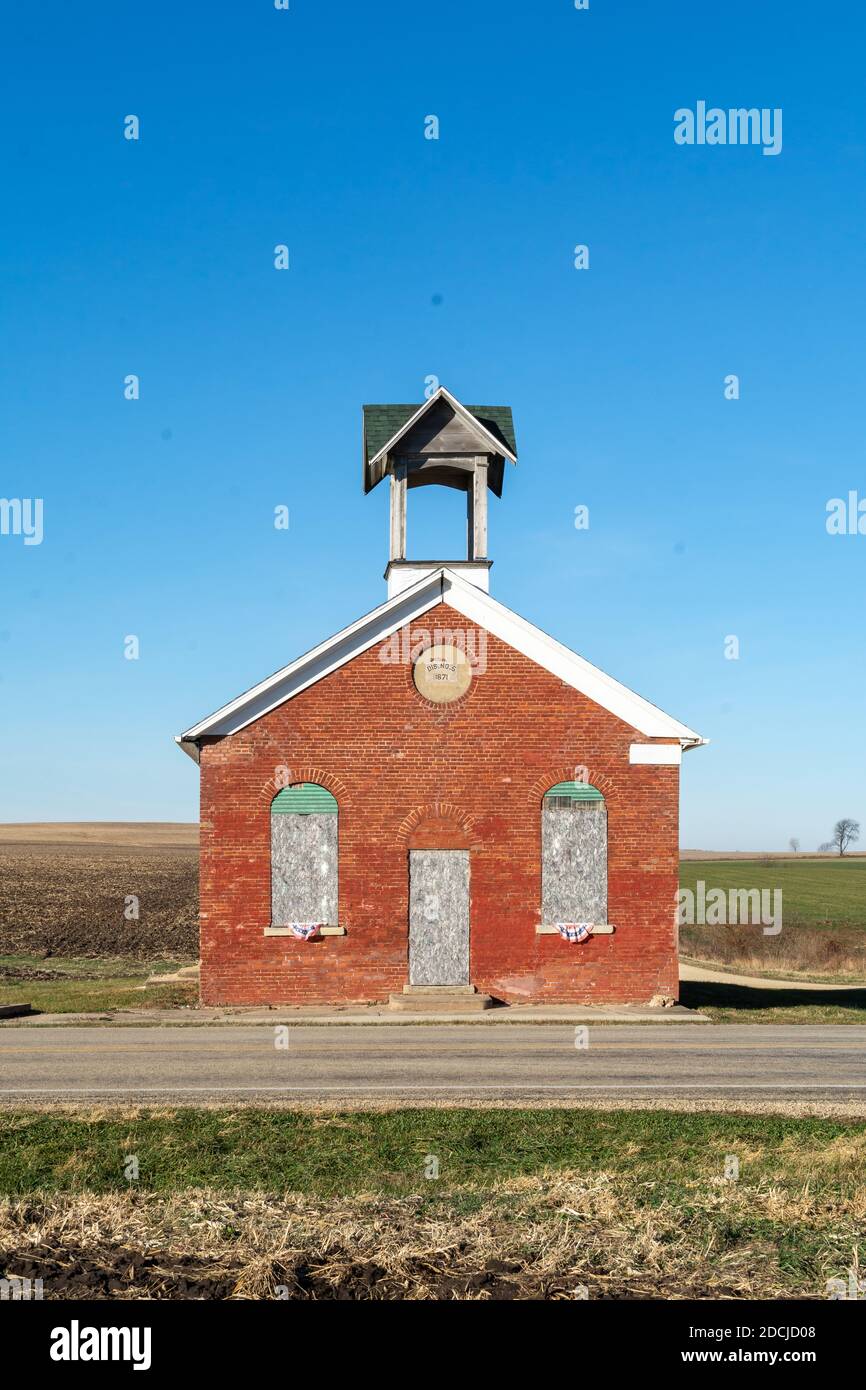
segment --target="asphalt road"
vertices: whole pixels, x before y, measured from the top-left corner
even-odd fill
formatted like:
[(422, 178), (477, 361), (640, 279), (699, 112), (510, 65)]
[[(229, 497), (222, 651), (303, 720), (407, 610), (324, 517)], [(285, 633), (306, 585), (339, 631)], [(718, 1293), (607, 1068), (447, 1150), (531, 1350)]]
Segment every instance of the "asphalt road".
[(472, 1025), (412, 1026), (289, 1026), (280, 1034), (272, 1026), (134, 1027), (6, 1027), (0, 1030), (0, 1099), (7, 1104), (52, 1101), (201, 1103), (207, 1101), (357, 1101), (365, 1098), (422, 1103), (440, 1100), (474, 1100), (712, 1098), (765, 1100), (866, 1099), (866, 1026), (663, 1025), (588, 1027), (585, 1047), (577, 1046), (574, 1026), (529, 1024), (487, 1029)]

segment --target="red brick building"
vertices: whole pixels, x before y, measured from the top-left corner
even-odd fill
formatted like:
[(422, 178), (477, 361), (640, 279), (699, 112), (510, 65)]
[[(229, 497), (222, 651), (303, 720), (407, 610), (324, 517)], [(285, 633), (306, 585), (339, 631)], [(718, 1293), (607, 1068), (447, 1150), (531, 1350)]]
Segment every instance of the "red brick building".
[[(431, 1006), (431, 1002), (515, 1002), (643, 1003), (678, 994), (675, 906), (678, 877), (678, 796), (681, 753), (705, 740), (500, 604), (488, 594), (487, 490), (501, 493), (506, 464), (517, 460), (510, 410), (503, 407), (464, 407), (442, 388), (422, 406), (365, 407), (364, 489), (390, 477), (391, 549), (387, 602), (178, 737), (181, 747), (199, 761), (201, 776), (201, 997), (204, 1004), (287, 1004), (393, 1000), (395, 1006)], [(405, 556), (406, 491), (433, 482), (467, 492), (469, 545), (466, 561), (408, 561)]]

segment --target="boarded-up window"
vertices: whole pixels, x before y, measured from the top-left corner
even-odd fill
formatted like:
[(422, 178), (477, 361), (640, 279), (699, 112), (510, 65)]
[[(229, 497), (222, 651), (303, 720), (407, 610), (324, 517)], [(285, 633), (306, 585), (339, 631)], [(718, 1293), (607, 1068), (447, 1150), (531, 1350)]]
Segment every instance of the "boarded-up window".
[(564, 782), (552, 787), (544, 797), (542, 805), (542, 922), (548, 924), (581, 922), (602, 925), (607, 923), (607, 816), (604, 799), (596, 788), (586, 783)]
[(321, 786), (305, 783), (285, 788), (277, 794), (271, 805), (272, 925), (315, 922), (323, 925), (338, 925), (338, 805), (331, 793)]

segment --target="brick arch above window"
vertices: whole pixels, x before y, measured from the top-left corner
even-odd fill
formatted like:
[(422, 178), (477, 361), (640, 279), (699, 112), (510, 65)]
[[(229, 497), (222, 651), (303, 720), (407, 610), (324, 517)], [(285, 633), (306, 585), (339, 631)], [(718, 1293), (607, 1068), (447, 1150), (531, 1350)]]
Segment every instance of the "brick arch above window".
[[(616, 780), (606, 773), (590, 765), (572, 764), (557, 767), (536, 779), (529, 789), (528, 801), (537, 810), (546, 795), (556, 786), (577, 781), (593, 788), (600, 793), (606, 803), (616, 798), (619, 790)], [(586, 765), (586, 777), (575, 778), (576, 771)]]
[(344, 783), (330, 772), (314, 766), (275, 763), (274, 772), (260, 788), (259, 799), (265, 808), (269, 809), (276, 796), (282, 791), (300, 784), (314, 784), (322, 787), (332, 794), (336, 800), (340, 810), (351, 804), (351, 799)]
[(429, 803), (415, 808), (404, 818), (396, 832), (397, 837), (403, 841), (407, 848), (447, 848), (474, 849), (480, 847), (481, 839), (476, 828), (476, 818), (452, 803)]

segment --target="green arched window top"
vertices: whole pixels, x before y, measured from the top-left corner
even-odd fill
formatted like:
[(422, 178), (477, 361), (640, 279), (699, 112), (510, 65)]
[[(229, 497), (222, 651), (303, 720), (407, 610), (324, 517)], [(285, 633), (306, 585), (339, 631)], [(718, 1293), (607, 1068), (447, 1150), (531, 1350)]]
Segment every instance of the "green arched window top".
[(338, 803), (332, 794), (325, 788), (317, 784), (309, 783), (301, 783), (282, 789), (274, 798), (271, 804), (271, 814), (338, 815)]
[(576, 781), (566, 781), (557, 784), (549, 789), (544, 796), (544, 803), (556, 805), (562, 807), (569, 807), (573, 805), (593, 803), (597, 806), (603, 806), (604, 798), (601, 792), (595, 787), (588, 783)]

